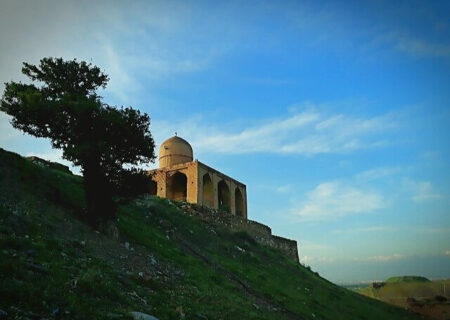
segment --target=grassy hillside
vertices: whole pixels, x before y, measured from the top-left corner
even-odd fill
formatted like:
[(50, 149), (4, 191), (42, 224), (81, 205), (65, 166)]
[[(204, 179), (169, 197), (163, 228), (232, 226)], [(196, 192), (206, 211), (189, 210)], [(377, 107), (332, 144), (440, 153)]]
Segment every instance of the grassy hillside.
[(417, 299), (426, 298), (433, 298), (436, 296), (448, 296), (450, 288), (450, 280), (437, 280), (435, 281), (423, 281), (413, 282), (415, 281), (386, 283), (386, 285), (377, 289), (370, 287), (366, 287), (357, 291), (360, 293), (372, 297), (384, 300), (402, 300), (406, 301), (408, 297)]
[(450, 305), (449, 296), (450, 280), (437, 280), (431, 281), (423, 277), (403, 276), (405, 277), (398, 277), (390, 278), (386, 281), (385, 285), (379, 288), (367, 287), (356, 290), (361, 294), (401, 307), (406, 308), (415, 312), (426, 315), (435, 319), (441, 319), (446, 320), (450, 318)]
[(415, 316), (403, 310), (357, 294), (333, 284), (274, 250), (258, 244), (246, 233), (230, 231), (223, 227), (205, 223), (184, 213), (174, 203), (158, 198), (143, 198), (136, 200), (118, 199), (119, 211), (115, 224), (121, 236), (117, 237), (114, 226), (102, 232), (92, 230), (82, 222), (84, 203), (81, 178), (59, 170), (35, 164), (17, 155), (0, 149), (0, 284), (0, 318), (5, 311), (10, 319), (127, 319), (131, 311), (145, 312), (161, 319), (403, 319), (414, 319)]
[(430, 282), (430, 280), (424, 277), (418, 276), (398, 276), (394, 277), (391, 277), (386, 280), (386, 283), (396, 283), (415, 282)]

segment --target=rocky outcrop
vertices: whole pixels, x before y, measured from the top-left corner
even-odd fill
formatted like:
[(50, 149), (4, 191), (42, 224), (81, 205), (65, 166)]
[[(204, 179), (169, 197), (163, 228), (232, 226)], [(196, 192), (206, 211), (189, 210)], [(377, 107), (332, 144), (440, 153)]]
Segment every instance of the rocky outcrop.
[(64, 172), (70, 174), (72, 174), (68, 166), (63, 165), (59, 163), (46, 160), (43, 159), (36, 156), (28, 156), (30, 157), (26, 157), (26, 159), (38, 165), (46, 167)]

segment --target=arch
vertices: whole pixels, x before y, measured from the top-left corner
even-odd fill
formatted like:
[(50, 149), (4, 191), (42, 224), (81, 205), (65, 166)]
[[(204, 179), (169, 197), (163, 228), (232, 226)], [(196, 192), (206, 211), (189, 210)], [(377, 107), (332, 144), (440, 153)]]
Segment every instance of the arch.
[(167, 181), (166, 192), (167, 198), (178, 201), (186, 201), (187, 195), (187, 179), (186, 175), (180, 172), (176, 172), (176, 173), (169, 177), (168, 177)]
[(235, 209), (236, 215), (243, 217), (245, 217), (244, 210), (244, 203), (242, 194), (239, 188), (237, 186), (235, 189)]
[(157, 186), (158, 188), (157, 183), (157, 182), (153, 180), (150, 183), (150, 195), (157, 195), (157, 189), (158, 191)]
[(203, 205), (212, 208), (214, 207), (214, 197), (213, 186), (211, 178), (208, 172), (203, 175), (202, 182), (202, 187), (203, 185), (202, 193)]
[(221, 180), (218, 184), (218, 208), (222, 210), (230, 212), (230, 193), (229, 188), (227, 184), (224, 180)]

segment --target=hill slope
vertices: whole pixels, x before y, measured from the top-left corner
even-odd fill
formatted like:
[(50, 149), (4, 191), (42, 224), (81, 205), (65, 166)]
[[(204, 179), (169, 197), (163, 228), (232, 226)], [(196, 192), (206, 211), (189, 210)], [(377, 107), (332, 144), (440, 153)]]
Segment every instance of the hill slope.
[(430, 282), (430, 280), (425, 277), (419, 276), (398, 276), (394, 277), (391, 277), (386, 280), (386, 283), (391, 283), (389, 284), (396, 283), (417, 282)]
[(146, 198), (130, 201), (119, 201), (119, 211), (116, 223), (120, 237), (113, 226), (101, 233), (90, 229), (78, 219), (82, 215), (84, 203), (81, 178), (60, 170), (33, 163), (17, 155), (0, 149), (0, 284), (0, 319), (3, 311), (11, 318), (54, 319), (126, 319), (131, 311), (145, 312), (161, 319), (406, 319), (414, 319), (415, 316), (403, 310), (357, 294), (333, 284), (274, 250), (258, 244), (247, 233), (233, 232), (224, 227), (203, 222), (182, 212), (176, 205), (164, 199)]
[(431, 281), (427, 278), (415, 276), (390, 277), (382, 286), (376, 287), (370, 286), (358, 289), (357, 292), (366, 296), (374, 298), (427, 316), (434, 319), (438, 319), (447, 320), (450, 313), (450, 303), (447, 290), (450, 284), (450, 280), (435, 280)]

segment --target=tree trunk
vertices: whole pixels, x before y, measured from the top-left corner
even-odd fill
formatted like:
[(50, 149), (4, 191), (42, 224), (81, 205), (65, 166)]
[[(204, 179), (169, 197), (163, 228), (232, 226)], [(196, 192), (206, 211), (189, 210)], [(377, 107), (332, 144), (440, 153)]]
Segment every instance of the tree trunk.
[(115, 218), (115, 205), (112, 198), (112, 193), (111, 186), (101, 168), (99, 164), (101, 161), (90, 160), (85, 162), (83, 169), (83, 182), (86, 194), (87, 216), (88, 221), (91, 225), (96, 227), (101, 223)]

